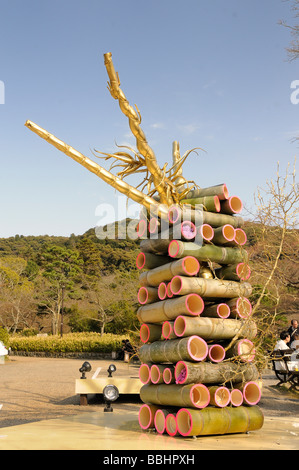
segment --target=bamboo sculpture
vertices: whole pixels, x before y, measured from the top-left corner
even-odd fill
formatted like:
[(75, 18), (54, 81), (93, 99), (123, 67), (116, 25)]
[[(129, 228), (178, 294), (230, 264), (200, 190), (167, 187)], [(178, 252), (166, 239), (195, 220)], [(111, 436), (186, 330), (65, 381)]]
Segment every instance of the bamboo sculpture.
[[(165, 432), (171, 436), (187, 436), (240, 433), (261, 429), (263, 423), (263, 416), (257, 404), (261, 396), (255, 359), (254, 340), (257, 325), (250, 319), (252, 308), (249, 298), (252, 289), (248, 280), (251, 274), (245, 247), (247, 237), (243, 229), (244, 221), (240, 215), (243, 205), (238, 196), (230, 196), (226, 183), (201, 188), (193, 181), (186, 180), (183, 174), (183, 164), (195, 148), (181, 156), (179, 142), (173, 141), (171, 167), (166, 171), (167, 164), (160, 168), (153, 150), (149, 145), (142, 129), (140, 111), (131, 106), (120, 86), (119, 76), (114, 68), (111, 53), (105, 53), (104, 61), (108, 76), (108, 89), (126, 117), (136, 141), (137, 150), (121, 150), (112, 154), (97, 152), (100, 158), (112, 161), (111, 168), (121, 168), (115, 175), (28, 119), (25, 126), (117, 190), (142, 206), (137, 232), (140, 239), (140, 251), (135, 264), (140, 273), (140, 287), (137, 296), (140, 306), (136, 315), (140, 322), (140, 339), (143, 344), (138, 352), (141, 363), (139, 374), (142, 385), (140, 395), (144, 404), (140, 407), (139, 422), (143, 430), (154, 428), (160, 433)], [(135, 173), (144, 173), (144, 179), (136, 188), (125, 182), (124, 178)]]

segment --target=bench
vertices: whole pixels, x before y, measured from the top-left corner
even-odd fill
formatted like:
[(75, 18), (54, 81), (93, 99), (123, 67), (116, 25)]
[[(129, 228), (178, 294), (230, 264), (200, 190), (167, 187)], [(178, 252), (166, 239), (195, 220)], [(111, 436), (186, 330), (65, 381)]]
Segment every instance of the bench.
[[(279, 381), (276, 385), (279, 385), (288, 383), (292, 386), (289, 388), (297, 388), (299, 385), (299, 370), (290, 370), (289, 365), (291, 354), (295, 351), (291, 350), (274, 350), (270, 355), (273, 367), (275, 374)], [(282, 361), (284, 365), (284, 369), (280, 369), (277, 365), (277, 362), (281, 362)]]

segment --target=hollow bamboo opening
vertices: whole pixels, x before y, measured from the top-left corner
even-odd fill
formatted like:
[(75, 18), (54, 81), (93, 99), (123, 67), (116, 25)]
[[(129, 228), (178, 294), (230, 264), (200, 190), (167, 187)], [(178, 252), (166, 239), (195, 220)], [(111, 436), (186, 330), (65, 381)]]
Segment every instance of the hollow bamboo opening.
[(177, 240), (172, 240), (169, 245), (168, 249), (168, 253), (170, 257), (175, 258), (177, 255), (179, 251), (179, 245)]
[(144, 220), (140, 220), (137, 225), (137, 235), (138, 237), (142, 237), (145, 233), (147, 228), (147, 222)]
[(225, 357), (225, 349), (220, 345), (216, 344), (209, 347), (209, 351), (208, 354), (211, 361), (217, 363), (223, 361)]
[(188, 345), (187, 346), (188, 352), (192, 359), (196, 361), (200, 361), (205, 359), (208, 353), (208, 348), (207, 344), (201, 337), (197, 336), (191, 336), (188, 341)]
[(164, 339), (168, 339), (170, 336), (173, 330), (173, 329), (169, 321), (164, 321), (162, 327), (162, 336)]
[(246, 362), (251, 362), (254, 360), (255, 356), (255, 349), (253, 344), (250, 340), (246, 339), (244, 339), (239, 341), (238, 346), (238, 356), (240, 356), (240, 359), (245, 361)]
[(189, 313), (193, 315), (199, 315), (203, 312), (204, 308), (204, 302), (202, 298), (197, 294), (188, 294), (185, 301), (186, 307)]
[(177, 207), (173, 206), (169, 209), (168, 213), (168, 217), (170, 222), (174, 224), (179, 220), (180, 214), (180, 213)]
[(159, 381), (161, 377), (161, 373), (157, 365), (156, 366), (155, 364), (151, 366), (150, 371), (150, 377), (151, 381), (153, 384), (157, 384)]
[(231, 392), (231, 404), (236, 407), (241, 406), (243, 402), (243, 395), (241, 391), (242, 390), (236, 389), (232, 389)]
[(243, 397), (245, 402), (249, 405), (256, 405), (260, 400), (261, 396), (261, 392), (260, 388), (256, 382), (250, 382), (246, 383), (243, 389)]
[(251, 315), (252, 311), (252, 306), (250, 302), (247, 298), (240, 298), (242, 297), (238, 298), (236, 305), (236, 310), (240, 318), (244, 318), (245, 319), (249, 317)]
[(220, 212), (221, 208), (221, 206), (219, 196), (215, 195), (214, 198), (215, 210), (216, 212)]
[(144, 324), (142, 324), (140, 328), (140, 338), (143, 343), (147, 343), (149, 339), (150, 333), (150, 331), (148, 325)]
[(146, 287), (141, 287), (138, 292), (137, 299), (138, 297), (138, 302), (143, 305), (144, 304), (146, 304), (148, 300), (148, 291)]
[(165, 384), (170, 384), (172, 380), (173, 374), (170, 368), (165, 368), (163, 372), (163, 380)]
[(187, 377), (187, 369), (185, 364), (184, 361), (178, 361), (175, 367), (175, 375), (176, 383), (178, 384), (182, 384), (186, 381)]
[(143, 404), (140, 408), (138, 418), (140, 427), (143, 429), (147, 429), (153, 425), (154, 418), (153, 415), (152, 411), (149, 405), (145, 404)]
[(173, 293), (171, 290), (171, 286), (170, 283), (171, 282), (167, 283), (166, 288), (166, 290), (168, 298), (172, 298), (174, 294)]
[(146, 259), (144, 254), (145, 253), (142, 252), (138, 253), (136, 260), (136, 265), (138, 269), (142, 269), (144, 267)]
[(171, 413), (170, 413), (166, 416), (165, 425), (165, 426), (167, 434), (171, 436), (175, 436), (177, 433), (177, 426), (176, 417)]
[(242, 202), (240, 198), (236, 196), (231, 196), (229, 199), (229, 206), (232, 212), (235, 213), (239, 213), (242, 211), (243, 207), (243, 206)]
[(182, 281), (180, 276), (174, 276), (172, 280), (171, 281), (171, 290), (174, 295), (180, 294), (179, 293), (182, 287)]
[(234, 241), (239, 245), (241, 245), (241, 246), (245, 244), (247, 240), (247, 236), (244, 230), (240, 228), (236, 228), (235, 231)]
[(167, 287), (165, 282), (161, 282), (158, 287), (158, 296), (160, 300), (164, 300), (167, 296)]
[(216, 391), (214, 395), (215, 404), (219, 407), (224, 407), (228, 405), (231, 399), (231, 395), (229, 390), (225, 387), (219, 387)]
[(188, 410), (189, 409), (181, 408), (178, 412), (176, 416), (176, 419), (178, 431), (182, 436), (188, 436), (192, 428), (193, 424), (192, 416)]
[(251, 275), (251, 271), (249, 267), (246, 263), (239, 263), (236, 268), (236, 272), (237, 274), (240, 279), (245, 281), (245, 280), (249, 279), (250, 275)]
[(201, 227), (200, 231), (203, 239), (207, 241), (211, 241), (213, 239), (214, 235), (214, 230), (211, 226), (207, 224), (203, 224)]
[(166, 422), (165, 416), (163, 411), (159, 409), (160, 410), (157, 410), (155, 414), (154, 421), (156, 431), (160, 434), (163, 434), (165, 430), (165, 420)]
[(183, 221), (181, 225), (181, 233), (183, 237), (184, 238), (188, 240), (194, 239), (196, 235), (197, 231), (195, 224), (190, 221)]
[(149, 233), (156, 233), (158, 231), (159, 223), (157, 218), (154, 217), (150, 219), (148, 226)]
[(146, 364), (141, 364), (140, 368), (139, 369), (139, 377), (140, 381), (144, 384), (147, 384), (150, 380), (150, 367)]
[(210, 400), (210, 394), (208, 388), (203, 384), (196, 384), (191, 388), (190, 393), (190, 397), (193, 405), (197, 408), (203, 408), (207, 406), (209, 404)]
[(227, 241), (231, 241), (235, 239), (235, 228), (232, 226), (228, 224), (227, 224), (223, 226), (222, 230), (222, 234)]
[(200, 268), (200, 264), (198, 260), (192, 256), (186, 256), (182, 261), (182, 266), (185, 273), (190, 276), (195, 276), (198, 272)]
[(223, 303), (219, 304), (218, 303), (217, 309), (217, 313), (220, 318), (224, 318), (224, 319), (229, 317), (230, 313), (230, 308), (227, 304)]

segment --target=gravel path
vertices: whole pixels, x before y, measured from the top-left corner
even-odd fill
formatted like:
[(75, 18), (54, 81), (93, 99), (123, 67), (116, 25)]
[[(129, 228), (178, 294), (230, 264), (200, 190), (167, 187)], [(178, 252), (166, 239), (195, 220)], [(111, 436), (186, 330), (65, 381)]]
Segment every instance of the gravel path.
[[(31, 357), (11, 356), (4, 365), (0, 365), (0, 408), (0, 428), (42, 420), (62, 417), (88, 411), (98, 411), (103, 405), (100, 395), (89, 397), (88, 407), (79, 405), (79, 396), (75, 394), (75, 380), (81, 377), (79, 369), (84, 361), (80, 359), (44, 358)], [(264, 378), (262, 398), (259, 404), (266, 416), (299, 416), (299, 392), (291, 392), (282, 387), (276, 387), (277, 380), (272, 371), (268, 371)], [(98, 367), (102, 367), (100, 376), (106, 376), (109, 364), (113, 363), (117, 366), (116, 376), (138, 376), (138, 365), (129, 365), (121, 361), (105, 360), (89, 360), (92, 366), (92, 370), (86, 377), (91, 378), (93, 373)], [(138, 410), (141, 402), (138, 396), (121, 396), (115, 404), (119, 408), (133, 410)]]

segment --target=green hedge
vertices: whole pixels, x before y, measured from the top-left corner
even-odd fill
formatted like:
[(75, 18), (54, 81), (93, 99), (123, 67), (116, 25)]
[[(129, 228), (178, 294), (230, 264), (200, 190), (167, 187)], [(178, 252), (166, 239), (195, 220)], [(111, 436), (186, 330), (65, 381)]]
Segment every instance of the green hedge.
[(52, 335), (45, 337), (32, 336), (26, 337), (16, 335), (9, 338), (9, 345), (13, 351), (35, 352), (58, 353), (88, 352), (89, 353), (95, 352), (104, 353), (108, 353), (119, 350), (122, 346), (122, 339), (131, 339), (127, 336), (110, 334), (109, 333), (101, 335), (97, 333), (84, 333), (72, 333), (64, 334), (62, 338), (57, 335)]

